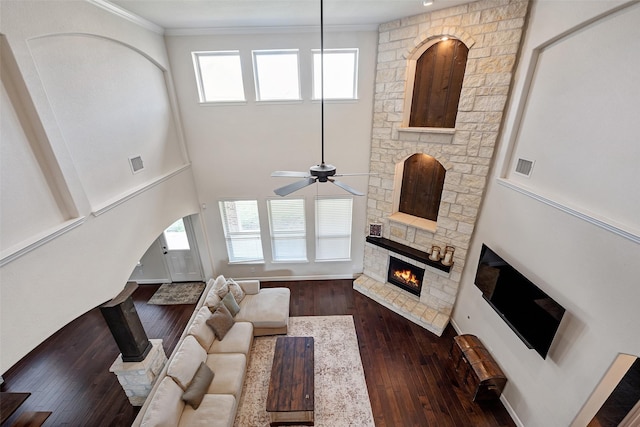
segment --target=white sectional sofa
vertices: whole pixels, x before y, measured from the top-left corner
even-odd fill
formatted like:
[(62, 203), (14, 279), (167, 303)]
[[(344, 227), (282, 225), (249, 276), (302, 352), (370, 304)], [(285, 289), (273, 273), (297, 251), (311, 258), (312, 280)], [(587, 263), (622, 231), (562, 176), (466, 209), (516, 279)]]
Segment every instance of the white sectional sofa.
[[(156, 379), (154, 386), (132, 425), (137, 427), (166, 426), (193, 426), (232, 427), (241, 393), (254, 336), (280, 334), (286, 334), (288, 329), (290, 292), (288, 288), (261, 288), (258, 280), (239, 281), (235, 282), (219, 276), (209, 281), (179, 342), (164, 368)], [(227, 305), (238, 310), (232, 321), (228, 322)], [(222, 298), (229, 292), (234, 294), (235, 306)], [(218, 335), (221, 328), (226, 332), (220, 340)], [(231, 292), (226, 288), (231, 284)]]

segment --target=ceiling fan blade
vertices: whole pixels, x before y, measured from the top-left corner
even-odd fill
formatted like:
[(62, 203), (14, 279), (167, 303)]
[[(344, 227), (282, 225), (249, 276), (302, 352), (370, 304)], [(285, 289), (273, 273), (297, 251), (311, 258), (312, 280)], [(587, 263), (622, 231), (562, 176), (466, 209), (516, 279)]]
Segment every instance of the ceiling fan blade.
[(310, 185), (316, 182), (316, 178), (308, 178), (303, 180), (297, 181), (291, 184), (275, 189), (274, 192), (276, 194), (283, 197), (300, 189)]
[(271, 173), (271, 177), (290, 177), (305, 178), (309, 177), (309, 173), (307, 172), (291, 171), (275, 171)]
[(344, 174), (338, 174), (332, 175), (336, 177), (347, 176), (360, 176), (375, 175), (379, 175), (376, 173), (348, 173)]
[(339, 181), (331, 179), (328, 180), (330, 181), (341, 188), (349, 192), (354, 195), (358, 196), (362, 196), (365, 194)]

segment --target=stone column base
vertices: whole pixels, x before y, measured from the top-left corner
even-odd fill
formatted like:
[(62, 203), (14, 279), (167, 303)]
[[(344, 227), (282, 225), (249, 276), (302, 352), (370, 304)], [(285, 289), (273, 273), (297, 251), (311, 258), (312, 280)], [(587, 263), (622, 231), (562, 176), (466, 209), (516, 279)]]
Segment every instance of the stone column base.
[(134, 406), (142, 406), (151, 390), (155, 380), (167, 361), (167, 358), (163, 348), (161, 339), (150, 339), (152, 348), (145, 359), (139, 362), (123, 362), (121, 353), (111, 366), (109, 371), (115, 373), (130, 402)]

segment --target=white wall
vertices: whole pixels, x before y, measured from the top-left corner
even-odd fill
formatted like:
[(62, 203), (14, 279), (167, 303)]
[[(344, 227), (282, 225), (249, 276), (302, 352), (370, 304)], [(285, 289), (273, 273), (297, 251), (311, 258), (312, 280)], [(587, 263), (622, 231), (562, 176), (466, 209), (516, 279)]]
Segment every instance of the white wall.
[[(181, 137), (164, 42), (161, 35), (115, 16), (88, 2), (67, 1), (45, 2), (3, 1), (0, 5), (0, 34), (2, 38), (3, 70), (9, 69), (10, 75), (3, 74), (2, 121), (2, 240), (0, 321), (0, 372), (6, 370), (46, 338), (78, 316), (110, 299), (121, 291), (139, 259), (163, 230), (176, 219), (199, 211), (193, 178)], [(145, 170), (135, 175), (129, 170), (129, 155), (143, 155)]]
[[(640, 249), (633, 235), (623, 233), (638, 226), (638, 138), (629, 138), (629, 119), (640, 114), (637, 102), (630, 104), (626, 94), (638, 94), (638, 79), (612, 78), (607, 81), (608, 91), (620, 95), (624, 109), (599, 90), (592, 91), (594, 83), (589, 71), (574, 68), (574, 64), (588, 64), (598, 70), (623, 64), (623, 73), (640, 69), (640, 59), (627, 50), (638, 43), (639, 3), (611, 14), (620, 3), (537, 1), (533, 6), (498, 153), (470, 250), (453, 319), (459, 332), (475, 334), (485, 343), (509, 378), (502, 399), (520, 425), (531, 427), (568, 426), (619, 353), (640, 355), (640, 315), (638, 310), (640, 266)], [(482, 298), (481, 293), (473, 284), (476, 264), (482, 242), (487, 244), (567, 309), (547, 359), (528, 349)], [(516, 155), (527, 158), (532, 155), (537, 159), (531, 180), (517, 178), (511, 173)], [(603, 105), (614, 110), (620, 115), (609, 114), (596, 127), (606, 129), (606, 137), (600, 132), (583, 133), (583, 126), (591, 127), (595, 111), (602, 111)], [(533, 73), (533, 55), (537, 48), (546, 47), (543, 72)], [(598, 174), (599, 185), (592, 188), (593, 196), (584, 191), (585, 182), (592, 185), (590, 174)], [(584, 147), (590, 151), (590, 163), (574, 162), (574, 156), (581, 157)], [(555, 49), (564, 50), (566, 45), (575, 47), (570, 56), (555, 55)], [(581, 91), (582, 96), (567, 97), (563, 90), (566, 86), (575, 94)], [(624, 183), (617, 182), (618, 166), (623, 168)], [(607, 228), (607, 223), (622, 227), (622, 234)], [(560, 80), (570, 70), (571, 82)], [(550, 118), (545, 109), (558, 113)], [(602, 56), (603, 45), (611, 51)], [(537, 117), (546, 117), (546, 122), (537, 122)], [(601, 31), (605, 27), (616, 31)]]
[[(292, 196), (304, 196), (307, 210), (308, 254), (310, 262), (291, 264), (270, 262), (266, 200), (274, 196), (273, 189), (291, 183), (291, 179), (269, 177), (273, 170), (305, 170), (321, 161), (320, 103), (311, 101), (311, 49), (319, 49), (319, 30), (308, 32), (291, 32), (233, 35), (173, 35), (166, 38), (189, 152), (191, 156), (200, 202), (207, 207), (202, 211), (216, 272), (235, 277), (287, 278), (292, 277), (351, 277), (362, 270), (365, 230), (366, 197), (354, 197), (352, 262), (317, 263), (313, 261), (313, 237), (314, 227), (313, 206), (315, 194), (348, 194), (328, 183), (311, 186), (297, 192)], [(338, 167), (338, 172), (368, 172), (373, 85), (377, 39), (377, 31), (327, 33), (325, 35), (325, 48), (359, 48), (359, 98), (357, 102), (325, 102), (325, 161)], [(240, 50), (247, 103), (238, 105), (199, 105), (191, 51), (212, 51), (217, 50)], [(250, 51), (261, 49), (284, 49), (295, 48), (300, 50), (300, 70), (303, 101), (295, 103), (256, 103)], [(259, 204), (265, 263), (256, 265), (230, 265), (228, 261), (218, 205), (218, 201), (231, 197), (257, 199)], [(367, 176), (340, 178), (344, 182), (364, 191), (368, 181)]]
[[(64, 205), (56, 196), (55, 189), (51, 187), (45, 174), (46, 162), (33, 131), (29, 126), (22, 126), (21, 121), (27, 121), (27, 114), (18, 101), (19, 96), (15, 89), (18, 85), (11, 76), (11, 71), (7, 66), (9, 54), (3, 54), (1, 75), (2, 79), (1, 119), (2, 139), (0, 158), (0, 171), (12, 170), (11, 174), (2, 174), (1, 191), (3, 199), (12, 200), (12, 203), (3, 204), (0, 225), (2, 232), (2, 249), (9, 248), (21, 242), (27, 236), (31, 236), (62, 223), (69, 217)], [(20, 164), (20, 168), (11, 166)]]

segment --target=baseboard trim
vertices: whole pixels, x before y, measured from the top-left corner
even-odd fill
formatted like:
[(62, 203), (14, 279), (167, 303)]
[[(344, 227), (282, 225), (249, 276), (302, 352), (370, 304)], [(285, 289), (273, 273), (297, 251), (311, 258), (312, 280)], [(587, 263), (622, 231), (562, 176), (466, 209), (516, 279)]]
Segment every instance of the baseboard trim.
[(143, 284), (141, 285), (150, 284), (159, 284), (172, 283), (171, 279), (167, 278), (169, 279), (151, 279), (131, 280), (139, 284)]
[(323, 275), (301, 276), (274, 276), (270, 277), (266, 276), (240, 277), (233, 277), (234, 280), (249, 280), (272, 281), (293, 281), (316, 280), (337, 280), (354, 279), (358, 277), (361, 273), (357, 273), (355, 274)]
[[(500, 400), (514, 422), (518, 427), (525, 427), (524, 425), (517, 415), (513, 408), (510, 404), (504, 393), (501, 393)], [(458, 324), (454, 321), (453, 316), (450, 320), (450, 323), (458, 335), (463, 333), (461, 329)], [(506, 388), (509, 386), (508, 380)]]
[(508, 399), (505, 397), (504, 393), (500, 395), (500, 400), (511, 417), (515, 424), (519, 427), (525, 427), (521, 420), (518, 417), (514, 410), (509, 403)]

